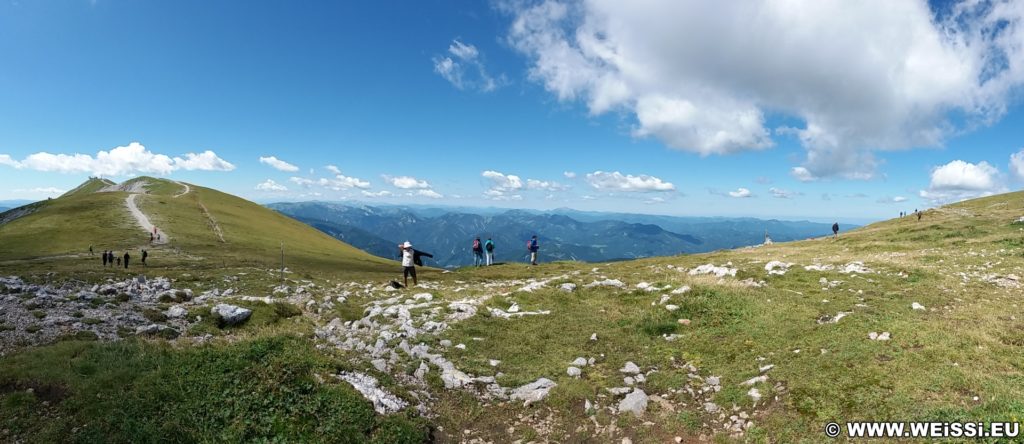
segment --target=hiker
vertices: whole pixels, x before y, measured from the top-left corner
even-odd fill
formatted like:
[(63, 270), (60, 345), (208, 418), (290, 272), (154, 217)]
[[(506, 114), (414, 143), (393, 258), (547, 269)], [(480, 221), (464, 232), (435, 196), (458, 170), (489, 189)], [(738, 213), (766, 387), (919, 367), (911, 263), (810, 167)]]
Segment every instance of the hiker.
[(105, 269), (108, 263), (108, 257), (107, 252), (105, 249), (102, 254), (102, 264)]
[[(119, 268), (121, 267), (121, 262), (122, 260), (120, 256), (117, 256), (116, 259), (116, 267)], [(112, 253), (111, 253), (112, 255), (114, 254)]]
[(126, 251), (123, 257), (124, 259), (124, 268), (127, 269), (128, 269), (130, 256), (128, 252), (129, 251)]
[(150, 233), (150, 242), (152, 243), (154, 240), (154, 234), (152, 233)]
[(530, 253), (530, 257), (531, 265), (538, 265), (537, 260), (537, 255), (539, 248), (537, 236), (533, 235), (531, 239), (527, 243), (527, 248)]
[(146, 265), (146, 260), (148, 256), (148, 251), (144, 249), (142, 251), (141, 261), (144, 266), (148, 267), (147, 263)]
[(472, 252), (474, 257), (473, 262), (474, 260), (474, 266), (480, 267), (483, 263), (483, 247), (479, 237), (476, 237), (473, 242), (472, 247)]
[(494, 251), (494, 244), (490, 236), (485, 243), (484, 246), (486, 257), (486, 265), (488, 266), (493, 265)]
[(917, 220), (919, 221), (921, 220), (923, 216), (923, 212), (919, 212), (915, 211), (917, 215)]
[(833, 239), (837, 239), (838, 238), (839, 226), (837, 222), (835, 223), (834, 223), (832, 227), (833, 235)]
[(157, 233), (157, 238), (156, 238), (158, 242), (161, 240), (161, 234), (159, 233)]
[(418, 285), (414, 260), (414, 254), (415, 252), (410, 242), (406, 241), (398, 246), (402, 256), (402, 261), (404, 281), (404, 286), (408, 289), (408, 279), (411, 274), (413, 279), (414, 285)]
[(89, 248), (89, 252), (91, 256), (94, 256), (94, 252), (93, 245), (90, 245)]

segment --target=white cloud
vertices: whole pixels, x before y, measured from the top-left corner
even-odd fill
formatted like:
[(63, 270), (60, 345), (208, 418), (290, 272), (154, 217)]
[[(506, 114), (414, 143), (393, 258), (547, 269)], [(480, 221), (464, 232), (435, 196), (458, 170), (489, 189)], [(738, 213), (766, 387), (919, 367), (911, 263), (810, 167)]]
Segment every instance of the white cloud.
[(14, 189), (13, 192), (15, 193), (19, 193), (35, 195), (42, 195), (52, 197), (56, 197), (68, 191), (66, 190), (54, 187), (35, 187), (37, 188), (21, 189)]
[(525, 186), (520, 177), (515, 175), (508, 175), (492, 170), (488, 170), (481, 173), (482, 177), (490, 181), (491, 187), (484, 192), (484, 196), (490, 199), (497, 200), (520, 200), (522, 197), (514, 194)]
[(366, 189), (370, 188), (370, 183), (361, 179), (353, 177), (349, 177), (341, 174), (338, 174), (333, 177), (327, 178), (312, 179), (292, 176), (288, 180), (305, 188), (309, 188), (315, 185), (328, 189), (336, 191), (346, 190), (355, 188), (360, 189)]
[(268, 157), (259, 157), (260, 164), (261, 163), (268, 165), (278, 170), (286, 172), (295, 172), (299, 170), (298, 167), (285, 161), (279, 159), (274, 156), (270, 156)]
[(415, 191), (415, 195), (435, 199), (443, 198), (443, 195), (433, 190), (429, 189), (420, 189)]
[(657, 192), (672, 191), (676, 189), (673, 184), (656, 177), (645, 175), (624, 175), (617, 171), (613, 172), (596, 171), (586, 175), (586, 180), (593, 188), (604, 191), (639, 192)]
[(727, 192), (729, 196), (735, 198), (747, 198), (752, 197), (752, 193), (749, 189), (741, 187), (734, 191)]
[(396, 177), (384, 175), (383, 178), (394, 187), (401, 189), (428, 189), (432, 187), (427, 181), (408, 176), (398, 176)]
[(666, 199), (662, 197), (658, 197), (656, 196), (645, 200), (643, 203), (646, 204), (658, 204), (666, 202)]
[(802, 182), (808, 182), (813, 181), (818, 179), (805, 167), (793, 167), (791, 170), (791, 175), (798, 180)]
[(557, 182), (549, 181), (544, 181), (532, 179), (527, 179), (526, 184), (526, 188), (532, 190), (557, 191), (563, 191), (568, 189), (568, 186)]
[(336, 191), (355, 188), (366, 189), (370, 187), (370, 183), (360, 179), (339, 174), (331, 178), (321, 178), (317, 180), (317, 184), (326, 188), (331, 189)]
[(768, 189), (773, 197), (787, 199), (794, 196), (802, 195), (802, 193), (790, 191), (773, 187)]
[(456, 38), (448, 48), (448, 55), (435, 56), (432, 60), (434, 64), (434, 71), (458, 89), (462, 90), (466, 89), (477, 90), (483, 92), (490, 92), (504, 85), (506, 81), (503, 75), (496, 78), (489, 73), (485, 66), (479, 51), (474, 45), (463, 43)]
[(361, 193), (363, 196), (375, 198), (386, 197), (392, 196), (391, 192), (386, 190), (382, 190), (377, 192), (373, 192), (365, 190), (362, 190)]
[(261, 191), (288, 191), (287, 187), (281, 184), (276, 183), (273, 179), (268, 179), (263, 182), (256, 185), (254, 189)]
[[(1009, 169), (1014, 176), (1019, 180), (1024, 181), (1024, 149), (1015, 153), (1010, 156)], [(0, 159), (0, 164), (2, 164), (3, 159)]]
[(545, 0), (538, 2), (505, 1), (500, 7), (514, 17), (508, 33), (509, 44), (530, 59), (529, 76), (562, 101), (583, 101), (593, 115), (623, 111), (635, 116), (635, 137), (656, 137), (670, 147), (706, 155), (765, 148), (774, 144), (764, 116), (768, 112), (802, 120), (800, 128), (782, 128), (775, 134), (796, 136), (808, 154), (793, 175), (803, 181), (826, 177), (865, 179), (874, 177), (877, 163), (871, 151), (940, 145), (949, 135), (997, 120), (1005, 113), (1010, 94), (1024, 83), (1024, 8), (1017, 2), (961, 2), (942, 15), (934, 15), (925, 1), (805, 1), (769, 0), (752, 5), (744, 2), (707, 3), (670, 0), (626, 2), (612, 0), (574, 1)]
[(336, 175), (341, 173), (340, 169), (337, 166), (333, 165), (328, 165), (324, 168), (326, 169), (332, 173)]
[(3, 165), (17, 168), (21, 164), (13, 159), (12, 159), (10, 155), (0, 154), (0, 165)]
[(577, 174), (574, 172), (570, 171), (567, 171), (563, 172), (564, 177), (569, 178), (567, 179), (572, 179), (576, 178)]
[(905, 197), (901, 196), (896, 196), (894, 197), (885, 197), (878, 200), (877, 199), (877, 203), (884, 204), (897, 203), (901, 203), (909, 200)]
[(212, 151), (207, 150), (201, 153), (186, 153), (183, 158), (153, 153), (137, 142), (133, 142), (128, 145), (114, 148), (109, 151), (100, 151), (94, 156), (86, 154), (54, 154), (46, 152), (34, 153), (19, 161), (13, 159), (8, 155), (0, 155), (0, 164), (22, 169), (28, 169), (46, 172), (73, 173), (87, 173), (103, 176), (122, 176), (136, 174), (151, 174), (166, 175), (178, 170), (230, 171), (236, 168), (232, 164), (220, 158)]
[(293, 177), (295, 176), (289, 178), (289, 180), (297, 185), (307, 188), (315, 184), (315, 180), (299, 177)]
[(919, 191), (919, 196), (935, 203), (945, 203), (977, 197), (986, 196), (1005, 191), (1005, 187), (1001, 184), (999, 172), (996, 168), (983, 161), (975, 164), (959, 160), (955, 160), (943, 165), (932, 169), (929, 189)]

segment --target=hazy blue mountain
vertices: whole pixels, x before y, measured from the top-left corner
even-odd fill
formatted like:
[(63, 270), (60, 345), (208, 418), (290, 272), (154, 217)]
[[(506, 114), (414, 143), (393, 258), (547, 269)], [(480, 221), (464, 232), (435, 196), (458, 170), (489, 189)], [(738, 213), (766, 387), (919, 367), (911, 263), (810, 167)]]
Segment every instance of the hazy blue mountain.
[(498, 262), (521, 261), (526, 257), (525, 243), (534, 233), (539, 236), (544, 260), (566, 260), (603, 261), (693, 252), (702, 250), (700, 238), (669, 232), (655, 225), (611, 220), (588, 222), (581, 222), (563, 215), (511, 210), (492, 215), (486, 215), (457, 212), (446, 212), (435, 216), (429, 211), (423, 214), (408, 208), (307, 202), (271, 204), (271, 208), (307, 223), (335, 237), (379, 256), (394, 258), (397, 254), (395, 246), (400, 242), (411, 241), (417, 248), (435, 254), (433, 265), (444, 266), (466, 265), (472, 262), (470, 247), (476, 235), (485, 240), (490, 237), (496, 245), (495, 256)]
[(800, 221), (761, 220), (752, 218), (698, 218), (586, 212), (559, 210), (550, 212), (484, 209), (477, 214), (470, 208), (460, 208), (458, 212), (448, 208), (397, 206), (373, 206), (358, 204), (315, 202), (269, 204), (271, 208), (302, 221), (332, 236), (378, 256), (395, 259), (398, 255), (396, 244), (409, 240), (416, 248), (436, 255), (431, 265), (446, 267), (466, 265), (472, 263), (471, 246), (474, 237), (491, 238), (496, 245), (496, 261), (524, 261), (526, 257), (525, 243), (534, 233), (540, 237), (542, 260), (578, 260), (595, 262), (710, 251), (763, 243), (766, 228), (776, 242), (828, 235), (831, 224)]

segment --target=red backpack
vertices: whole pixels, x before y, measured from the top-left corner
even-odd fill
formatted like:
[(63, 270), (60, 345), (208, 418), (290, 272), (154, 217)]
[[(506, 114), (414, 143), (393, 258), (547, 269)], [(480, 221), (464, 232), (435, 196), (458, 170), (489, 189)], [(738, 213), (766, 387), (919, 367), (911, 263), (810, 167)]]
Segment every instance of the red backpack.
[(473, 245), (473, 250), (480, 250), (481, 248), (480, 241), (478, 240), (474, 240)]

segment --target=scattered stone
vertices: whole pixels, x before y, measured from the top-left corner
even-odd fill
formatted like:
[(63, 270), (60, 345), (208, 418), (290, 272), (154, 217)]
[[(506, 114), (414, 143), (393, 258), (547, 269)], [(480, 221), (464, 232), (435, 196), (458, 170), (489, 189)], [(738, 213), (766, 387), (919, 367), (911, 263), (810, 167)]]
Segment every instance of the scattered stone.
[(768, 379), (766, 375), (760, 375), (747, 380), (740, 384), (743, 386), (751, 386), (758, 383), (764, 382)]
[(671, 292), (673, 294), (684, 294), (690, 291), (691, 289), (687, 284), (683, 286), (676, 289)]
[(676, 322), (681, 325), (688, 326), (691, 324), (691, 320), (687, 319), (680, 319)]
[(335, 376), (343, 380), (351, 385), (373, 404), (375, 411), (380, 414), (388, 414), (396, 412), (406, 407), (408, 403), (379, 387), (377, 379), (372, 376), (353, 372), (344, 372)]
[(795, 264), (774, 260), (769, 262), (765, 265), (765, 269), (769, 275), (785, 275), (790, 267)]
[(500, 360), (496, 360), (492, 359), (490, 360), (489, 361), (489, 365), (493, 367), (494, 367), (498, 366), (501, 362)]
[(582, 373), (581, 369), (577, 367), (573, 366), (571, 366), (567, 368), (567, 372), (568, 376), (573, 377), (580, 377)]
[(642, 390), (638, 388), (635, 389), (622, 400), (618, 406), (618, 410), (620, 413), (629, 412), (633, 413), (636, 417), (641, 417), (646, 410), (648, 401), (648, 395)]
[(712, 414), (717, 412), (721, 409), (718, 405), (713, 402), (705, 402), (703, 405), (705, 412)]
[(544, 399), (548, 396), (550, 389), (558, 385), (547, 378), (539, 378), (538, 380), (515, 389), (510, 396), (511, 399), (524, 401), (524, 406), (528, 406)]
[(842, 267), (838, 270), (839, 273), (848, 274), (854, 273), (859, 274), (865, 274), (872, 273), (872, 270), (864, 266), (863, 262), (858, 261), (854, 261), (847, 264)]
[[(697, 267), (689, 271), (689, 275), (694, 275), (711, 274), (720, 278), (727, 276), (735, 277), (737, 270), (736, 268), (730, 268), (727, 266), (716, 266), (712, 264), (706, 264)], [(732, 265), (730, 263), (726, 265)]]
[(583, 367), (587, 365), (588, 363), (587, 359), (586, 359), (582, 357), (577, 357), (571, 364), (574, 366), (579, 367)]
[(839, 322), (843, 318), (853, 313), (851, 312), (838, 312), (835, 316), (831, 316), (825, 315), (819, 318), (817, 321), (818, 324), (834, 324)]
[(624, 367), (619, 370), (620, 372), (628, 374), (636, 374), (640, 373), (641, 369), (637, 365), (631, 361), (625, 363)]
[(869, 339), (877, 341), (887, 341), (891, 339), (890, 332), (875, 333), (877, 332), (870, 332), (868, 335)]
[(598, 339), (598, 337), (596, 333), (593, 333), (590, 338), (590, 341), (597, 341)]
[(211, 309), (211, 312), (214, 316), (218, 316), (221, 322), (225, 326), (229, 326), (238, 325), (248, 320), (252, 313), (252, 310), (228, 304), (218, 304)]
[(671, 312), (677, 311), (679, 308), (679, 306), (671, 304), (665, 306), (666, 309)]
[(564, 283), (559, 286), (560, 290), (564, 292), (574, 292), (578, 286), (574, 283)]
[(925, 310), (926, 308), (922, 305), (916, 302), (913, 302), (911, 306), (912, 310)]
[(747, 393), (751, 398), (755, 404), (760, 401), (760, 400), (762, 396), (758, 389), (756, 388), (751, 388)]
[(166, 311), (165, 315), (169, 318), (184, 318), (187, 314), (187, 310), (183, 307), (179, 305), (176, 305), (171, 307)]
[(625, 288), (626, 284), (621, 281), (617, 279), (607, 279), (600, 281), (595, 281), (591, 283), (584, 286), (585, 288), (604, 287)]

